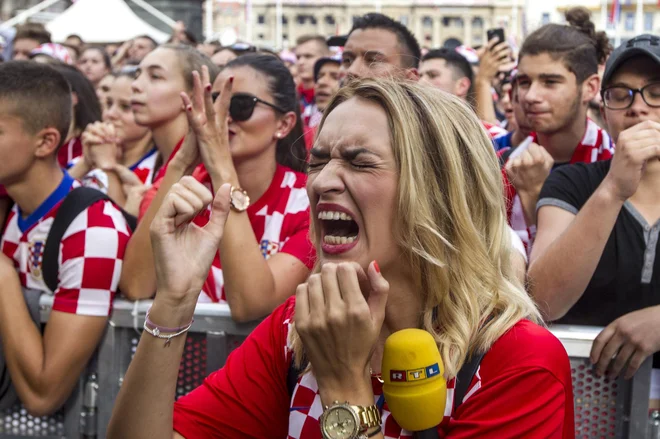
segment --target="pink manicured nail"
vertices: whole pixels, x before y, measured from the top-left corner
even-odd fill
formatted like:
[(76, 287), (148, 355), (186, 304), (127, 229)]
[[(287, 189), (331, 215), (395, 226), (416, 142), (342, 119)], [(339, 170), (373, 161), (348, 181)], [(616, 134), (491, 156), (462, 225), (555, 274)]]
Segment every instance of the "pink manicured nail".
[(377, 273), (380, 273), (380, 269), (378, 264), (377, 261), (374, 260), (373, 265), (374, 265), (374, 269), (375, 269)]

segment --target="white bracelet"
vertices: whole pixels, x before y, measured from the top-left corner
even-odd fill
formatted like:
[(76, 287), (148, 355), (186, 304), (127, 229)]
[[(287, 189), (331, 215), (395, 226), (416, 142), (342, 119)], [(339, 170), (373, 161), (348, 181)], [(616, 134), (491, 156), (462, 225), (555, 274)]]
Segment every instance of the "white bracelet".
[(157, 328), (152, 329), (148, 327), (146, 321), (144, 322), (143, 328), (145, 331), (156, 338), (165, 339), (166, 341), (164, 346), (166, 347), (170, 344), (170, 340), (175, 337), (179, 336), (187, 332), (192, 327), (193, 321), (186, 327), (179, 331), (175, 333), (161, 333), (159, 329)]

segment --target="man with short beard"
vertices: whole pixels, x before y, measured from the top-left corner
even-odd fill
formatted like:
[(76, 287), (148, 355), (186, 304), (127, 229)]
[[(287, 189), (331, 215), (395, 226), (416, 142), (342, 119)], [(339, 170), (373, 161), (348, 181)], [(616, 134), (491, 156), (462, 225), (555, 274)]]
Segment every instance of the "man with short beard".
[(509, 222), (530, 249), (536, 233), (536, 204), (544, 182), (552, 170), (564, 164), (580, 162), (591, 162), (612, 158), (613, 146), (608, 134), (587, 117), (588, 103), (599, 93), (598, 65), (604, 61), (611, 49), (605, 32), (595, 32), (587, 9), (579, 7), (568, 10), (566, 14), (568, 25), (550, 24), (543, 26), (529, 36), (524, 42), (520, 52), (517, 79), (517, 92), (525, 115), (533, 131), (534, 142), (526, 149), (512, 155), (505, 165), (505, 176), (510, 183), (507, 188)]

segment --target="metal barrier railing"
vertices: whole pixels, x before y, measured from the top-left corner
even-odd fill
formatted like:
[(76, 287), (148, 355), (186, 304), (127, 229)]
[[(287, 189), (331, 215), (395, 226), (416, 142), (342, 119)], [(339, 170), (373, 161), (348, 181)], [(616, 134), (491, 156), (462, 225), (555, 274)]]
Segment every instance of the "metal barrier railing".
[[(36, 419), (31, 417), (19, 406), (0, 415), (0, 439), (9, 437), (20, 438), (45, 437), (51, 439), (104, 438), (114, 402), (129, 364), (135, 352), (146, 312), (152, 301), (131, 302), (117, 299), (105, 334), (91, 367), (64, 408), (54, 416)], [(651, 359), (645, 362), (632, 380), (598, 378), (592, 372), (589, 355), (593, 341), (601, 329), (594, 327), (562, 326), (558, 325), (550, 328), (563, 344), (570, 358), (574, 392), (576, 437), (637, 438), (647, 437)], [(195, 320), (187, 339), (177, 385), (177, 397), (182, 396), (201, 384), (205, 377), (222, 366), (230, 352), (252, 331), (256, 324), (238, 324), (233, 322), (227, 305), (199, 304), (195, 312)], [(52, 297), (42, 297), (41, 306), (42, 323), (47, 321), (52, 304)]]

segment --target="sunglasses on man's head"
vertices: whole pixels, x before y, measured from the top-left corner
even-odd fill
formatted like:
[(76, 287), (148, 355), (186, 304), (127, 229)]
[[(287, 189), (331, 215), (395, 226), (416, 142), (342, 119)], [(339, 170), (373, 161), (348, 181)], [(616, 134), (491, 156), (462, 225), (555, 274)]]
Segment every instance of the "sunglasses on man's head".
[[(229, 114), (234, 121), (246, 121), (251, 118), (251, 117), (258, 102), (268, 106), (281, 113), (286, 113), (286, 111), (276, 105), (270, 103), (256, 97), (256, 96), (246, 93), (237, 93), (232, 96), (229, 109)], [(214, 102), (220, 94), (219, 92), (213, 92), (211, 96)]]

